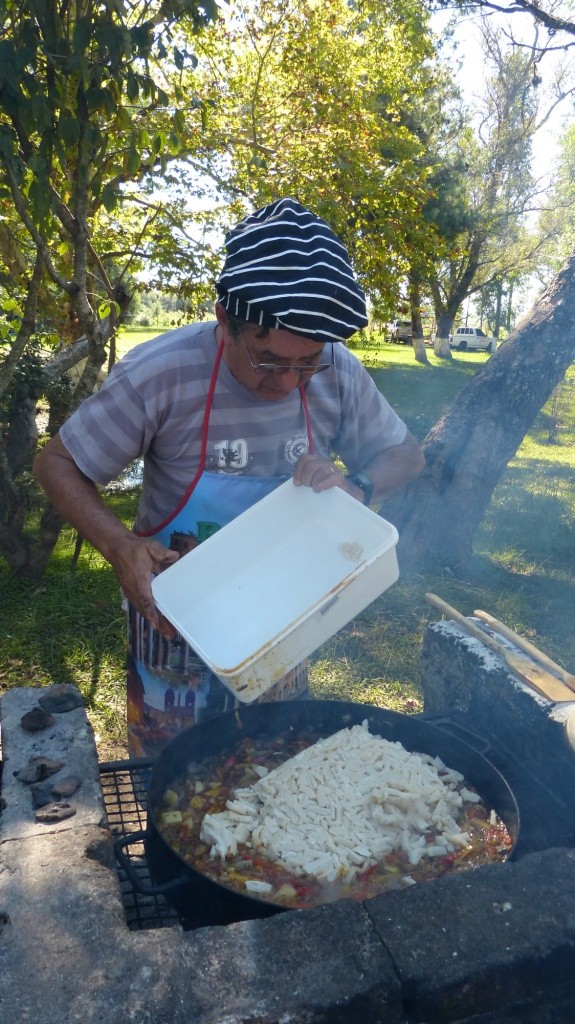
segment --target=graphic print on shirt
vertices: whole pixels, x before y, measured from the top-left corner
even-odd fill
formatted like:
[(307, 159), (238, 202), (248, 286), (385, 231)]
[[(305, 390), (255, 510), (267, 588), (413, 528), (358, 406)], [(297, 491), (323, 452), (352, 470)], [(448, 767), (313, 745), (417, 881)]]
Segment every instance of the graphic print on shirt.
[(216, 464), (217, 468), (224, 469), (245, 469), (248, 464), (248, 447), (246, 439), (238, 439), (236, 440), (224, 440), (214, 445), (217, 459)]
[(309, 444), (307, 435), (304, 433), (300, 433), (293, 436), (286, 443), (284, 447), (284, 457), (290, 464), (295, 465), (299, 458), (309, 451)]

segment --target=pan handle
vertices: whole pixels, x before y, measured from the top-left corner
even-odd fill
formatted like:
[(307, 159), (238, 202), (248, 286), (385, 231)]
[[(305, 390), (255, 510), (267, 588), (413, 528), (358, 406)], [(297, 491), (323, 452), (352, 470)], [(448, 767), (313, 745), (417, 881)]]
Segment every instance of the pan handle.
[(151, 885), (142, 881), (138, 876), (132, 865), (130, 857), (124, 852), (124, 848), (139, 842), (144, 841), (148, 834), (147, 830), (139, 830), (116, 840), (114, 844), (115, 857), (125, 872), (133, 888), (141, 894), (156, 896), (170, 892), (188, 883), (189, 879), (184, 875), (180, 875), (167, 882), (157, 885)]

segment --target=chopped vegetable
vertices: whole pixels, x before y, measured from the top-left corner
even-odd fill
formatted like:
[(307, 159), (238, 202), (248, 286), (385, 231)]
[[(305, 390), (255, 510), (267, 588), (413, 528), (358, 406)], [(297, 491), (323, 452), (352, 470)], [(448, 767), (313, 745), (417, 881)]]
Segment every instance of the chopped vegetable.
[(181, 823), (183, 819), (181, 811), (177, 810), (172, 810), (163, 812), (160, 819), (162, 825), (167, 826)]
[[(466, 791), (471, 793), (475, 802), (464, 803), (453, 836), (455, 849), (447, 850), (443, 842), (431, 828), (423, 832), (423, 844), (427, 851), (436, 848), (435, 856), (426, 855), (414, 866), (405, 850), (395, 850), (364, 868), (355, 868), (328, 883), (306, 874), (296, 875), (279, 860), (270, 859), (256, 843), (237, 842), (237, 849), (223, 860), (210, 854), (209, 846), (199, 838), (204, 816), (218, 814), (226, 809), (231, 800), (240, 805), (242, 798), (237, 791), (255, 784), (254, 780), (261, 778), (317, 741), (319, 737), (311, 732), (295, 737), (292, 730), (277, 737), (243, 737), (233, 750), (188, 766), (180, 779), (172, 781), (156, 811), (160, 831), (168, 845), (194, 868), (215, 882), (287, 907), (304, 908), (342, 898), (367, 899), (384, 891), (400, 888), (453, 872), (504, 859), (512, 846), (512, 840), (504, 823), (482, 803), (464, 779)], [(359, 843), (356, 857), (364, 858), (366, 851)]]

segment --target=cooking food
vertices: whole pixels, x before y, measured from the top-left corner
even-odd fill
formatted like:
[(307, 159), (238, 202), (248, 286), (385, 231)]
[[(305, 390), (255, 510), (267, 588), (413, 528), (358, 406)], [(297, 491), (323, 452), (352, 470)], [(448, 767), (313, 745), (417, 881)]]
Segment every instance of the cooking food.
[(366, 721), (319, 740), (310, 733), (295, 738), (289, 732), (277, 738), (243, 739), (231, 756), (188, 766), (187, 776), (169, 786), (158, 814), (160, 830), (173, 849), (191, 864), (217, 882), (269, 901), (293, 907), (309, 906), (343, 897), (366, 898), (386, 889), (406, 886), (448, 872), (504, 858), (513, 843), (504, 824), (483, 806), (477, 793), (465, 783), (462, 775), (446, 767), (440, 759), (406, 750), (402, 745), (369, 733)]

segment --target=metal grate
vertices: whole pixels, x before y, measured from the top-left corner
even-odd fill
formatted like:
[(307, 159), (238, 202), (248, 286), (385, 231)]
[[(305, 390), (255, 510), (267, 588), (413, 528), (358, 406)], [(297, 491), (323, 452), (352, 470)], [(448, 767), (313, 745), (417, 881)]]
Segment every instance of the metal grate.
[[(146, 792), (152, 761), (141, 759), (121, 761), (105, 762), (99, 764), (101, 787), (110, 831), (115, 838), (120, 838), (146, 828)], [(132, 930), (136, 930), (171, 927), (179, 923), (179, 917), (162, 896), (145, 895), (135, 890), (121, 865), (117, 864), (122, 900), (128, 926)], [(128, 850), (132, 867), (138, 879), (145, 884), (151, 883), (142, 841), (130, 845)]]

